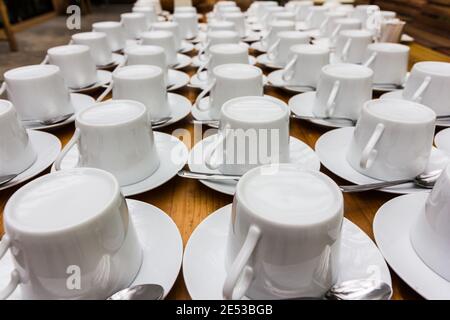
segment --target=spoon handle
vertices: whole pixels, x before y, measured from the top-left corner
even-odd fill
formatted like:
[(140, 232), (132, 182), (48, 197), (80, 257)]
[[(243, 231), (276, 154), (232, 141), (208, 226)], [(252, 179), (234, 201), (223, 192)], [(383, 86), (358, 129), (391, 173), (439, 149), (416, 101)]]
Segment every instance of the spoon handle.
[(192, 172), (184, 170), (180, 170), (178, 173), (178, 176), (186, 178), (202, 180), (222, 181), (227, 180), (238, 180), (242, 177), (236, 175), (232, 175), (212, 174), (200, 173)]
[(378, 189), (395, 186), (400, 185), (406, 183), (413, 182), (413, 180), (409, 179), (404, 179), (402, 180), (390, 181), (375, 183), (359, 185), (345, 185), (339, 186), (340, 190), (343, 192), (360, 192)]
[(291, 117), (296, 119), (305, 120), (319, 120), (338, 121), (348, 122), (353, 125), (357, 122), (354, 120), (349, 118), (339, 117), (325, 117), (307, 116), (301, 116), (292, 114)]

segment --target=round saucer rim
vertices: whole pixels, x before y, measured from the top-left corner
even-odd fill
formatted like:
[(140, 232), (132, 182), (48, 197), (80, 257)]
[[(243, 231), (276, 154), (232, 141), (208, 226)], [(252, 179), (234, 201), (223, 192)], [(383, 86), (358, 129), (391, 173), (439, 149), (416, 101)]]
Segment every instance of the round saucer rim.
[(171, 67), (172, 69), (177, 70), (183, 69), (191, 65), (192, 61), (192, 58), (182, 53), (177, 53), (177, 63), (175, 64), (180, 64), (176, 67)]
[[(373, 222), (373, 229), (374, 237), (378, 247), (386, 261), (395, 273), (406, 283), (421, 296), (427, 299), (450, 299), (450, 282), (441, 277), (425, 264), (422, 260), (416, 253), (409, 239), (409, 231), (414, 219), (421, 211), (421, 204), (425, 204), (428, 194), (424, 193), (416, 193), (396, 197), (386, 202), (378, 209)], [(439, 283), (447, 287), (447, 295), (441, 296), (443, 287), (439, 286), (441, 290), (433, 290)], [(393, 219), (397, 218), (402, 223), (392, 224)], [(397, 258), (399, 248), (402, 258)], [(385, 243), (388, 236), (391, 241), (387, 244)], [(431, 291), (436, 291), (436, 293), (430, 292)], [(396, 254), (392, 254), (394, 250)]]
[(189, 83), (190, 77), (189, 79), (189, 75), (184, 72), (174, 69), (169, 69), (168, 72), (168, 78), (170, 79), (172, 73), (172, 75), (175, 79), (179, 80), (178, 83), (169, 84), (171, 88), (172, 86), (174, 87), (167, 91), (173, 91), (181, 88), (185, 86)]
[(41, 173), (51, 166), (59, 154), (62, 146), (60, 140), (54, 135), (50, 133), (37, 130), (27, 129), (27, 132), (32, 145), (37, 155), (35, 162), (29, 167), (12, 180), (0, 187), (0, 191), (13, 187), (29, 180)]
[(271, 63), (268, 59), (267, 54), (268, 53), (264, 53), (259, 55), (256, 58), (257, 63), (262, 65), (268, 68), (275, 69), (282, 69), (285, 67), (283, 66)]
[[(280, 80), (283, 82), (283, 85), (278, 85), (274, 83), (271, 79), (278, 79), (278, 75), (282, 73), (283, 71), (283, 69), (279, 69), (281, 70), (275, 70), (271, 72), (267, 75), (269, 83), (273, 85), (273, 86), (280, 87), (280, 89), (283, 89), (291, 92), (300, 93), (305, 93), (307, 92), (314, 91), (314, 90), (307, 89), (309, 90), (303, 90), (295, 89), (295, 86), (284, 85), (284, 81)], [(307, 88), (305, 87), (304, 87), (305, 89)]]
[[(444, 143), (440, 143), (444, 140), (448, 140), (448, 136), (450, 136), (450, 128), (446, 128), (448, 129), (444, 129), (437, 133), (434, 138), (434, 143), (437, 148), (448, 153), (450, 153), (450, 148), (446, 149), (448, 148), (443, 147)], [(445, 139), (445, 136), (447, 136), (447, 139)], [(449, 145), (450, 147), (450, 144)]]
[[(187, 270), (191, 268), (185, 268), (185, 264), (189, 264), (192, 259), (188, 256), (192, 252), (192, 247), (197, 244), (193, 241), (198, 241), (195, 237), (201, 237), (204, 229), (207, 225), (212, 223), (211, 220), (218, 224), (215, 220), (223, 219), (227, 219), (226, 232), (228, 232), (229, 224), (229, 216), (224, 215), (231, 215), (231, 203), (223, 207), (216, 210), (205, 218), (195, 229), (192, 233), (185, 247), (183, 258), (183, 277), (185, 280), (186, 287), (191, 298), (195, 300), (200, 298), (207, 299), (217, 299), (217, 297), (206, 298), (204, 297), (195, 297), (192, 288), (189, 284), (191, 284), (190, 277)], [(359, 235), (363, 236), (366, 241), (366, 247), (370, 246), (374, 253), (376, 252), (378, 256), (376, 260), (379, 260), (379, 267), (382, 266), (384, 272), (382, 273), (385, 281), (392, 286), (392, 279), (387, 265), (380, 251), (370, 237), (358, 226), (347, 218), (343, 218), (343, 222), (349, 230), (350, 235), (358, 233)], [(214, 233), (215, 237), (220, 238), (224, 237), (226, 240), (227, 235)], [(220, 252), (223, 250), (215, 250), (214, 253)], [(357, 250), (355, 246), (355, 252), (361, 252), (361, 250)], [(221, 245), (226, 246), (226, 241)], [(221, 263), (221, 261), (215, 260), (216, 262)], [(214, 244), (214, 241), (210, 242)], [(355, 243), (359, 243), (356, 240)], [(225, 260), (224, 256), (222, 260)], [(222, 275), (222, 272), (218, 272)], [(248, 299), (246, 296), (244, 299)]]
[(191, 113), (192, 105), (189, 99), (180, 94), (168, 92), (168, 99), (169, 107), (171, 111), (171, 115), (177, 112), (178, 116), (173, 116), (171, 120), (161, 125), (153, 126), (152, 128), (154, 130), (168, 126), (180, 121), (186, 117)]
[(94, 85), (84, 89), (69, 89), (70, 93), (82, 93), (91, 92), (111, 82), (112, 80), (112, 73), (111, 71), (103, 70), (99, 69), (101, 70), (96, 70), (97, 77), (97, 81)]

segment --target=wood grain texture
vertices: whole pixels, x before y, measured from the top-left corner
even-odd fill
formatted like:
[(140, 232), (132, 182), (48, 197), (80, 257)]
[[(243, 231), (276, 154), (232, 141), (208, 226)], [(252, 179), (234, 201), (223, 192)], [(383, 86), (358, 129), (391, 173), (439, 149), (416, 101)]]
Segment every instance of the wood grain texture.
[[(175, 177), (164, 185), (154, 190), (132, 197), (132, 198), (152, 204), (164, 210), (175, 222), (180, 230), (185, 245), (196, 226), (211, 213), (232, 201), (232, 197), (213, 191), (197, 181)], [(373, 239), (372, 223), (376, 212), (381, 205), (394, 196), (376, 191), (356, 194), (344, 194), (345, 208), (345, 216), (356, 224)], [(291, 135), (300, 139), (313, 148), (317, 139), (327, 130), (320, 127), (304, 121), (293, 120), (290, 125), (291, 129)], [(449, 57), (437, 53), (414, 43), (411, 47), (411, 64), (418, 61), (435, 60), (450, 61)], [(394, 291), (393, 299), (421, 299), (418, 295), (392, 272)], [(174, 286), (167, 299), (190, 299), (189, 295), (184, 284), (181, 272)], [(178, 128), (188, 129), (193, 137), (193, 126), (190, 122), (191, 115), (184, 120), (160, 131), (171, 133)], [(64, 145), (69, 140), (74, 130), (73, 124), (52, 132), (59, 137)], [(281, 90), (270, 88), (265, 93), (281, 99), (286, 102), (293, 95)], [(0, 191), (0, 208), (2, 216), (4, 206), (7, 200), (18, 187)], [(200, 90), (185, 88), (177, 91), (193, 101)], [(339, 183), (345, 182), (322, 167), (322, 171)], [(191, 74), (196, 71), (193, 67), (183, 70)], [(190, 148), (194, 141), (184, 141)], [(0, 234), (3, 234), (3, 225), (0, 223)], [(271, 70), (264, 70), (265, 74)]]

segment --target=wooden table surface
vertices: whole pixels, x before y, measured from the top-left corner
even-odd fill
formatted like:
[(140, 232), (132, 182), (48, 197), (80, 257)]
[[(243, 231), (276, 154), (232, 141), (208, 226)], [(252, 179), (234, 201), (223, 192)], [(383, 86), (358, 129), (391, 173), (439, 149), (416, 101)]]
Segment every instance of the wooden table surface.
[[(212, 190), (195, 180), (176, 177), (158, 188), (131, 198), (149, 203), (158, 207), (167, 213), (176, 223), (180, 231), (185, 245), (196, 226), (212, 212), (232, 202), (232, 197)], [(355, 223), (373, 239), (372, 221), (378, 208), (384, 203), (395, 196), (375, 191), (362, 193), (344, 195), (345, 207), (345, 217)], [(313, 148), (317, 140), (327, 129), (312, 124), (304, 121), (293, 120), (290, 125), (291, 135), (300, 139)], [(450, 62), (450, 58), (446, 56), (416, 44), (411, 44), (410, 66), (418, 61), (435, 60)], [(391, 271), (394, 290), (393, 299), (416, 299), (420, 297)], [(178, 128), (188, 129), (191, 134), (193, 141), (184, 141), (189, 149), (195, 144), (193, 132), (192, 117), (188, 117), (182, 121), (166, 128), (159, 130), (171, 134)], [(185, 286), (181, 272), (167, 299), (190, 299), (189, 295)], [(74, 126), (69, 125), (60, 129), (52, 131), (65, 144), (73, 134)], [(0, 191), (0, 207), (2, 216), (5, 203), (8, 199), (20, 186)], [(282, 90), (270, 88), (265, 90), (267, 94), (280, 98), (286, 102), (293, 95)], [(176, 92), (184, 95), (193, 101), (200, 91), (187, 87)], [(322, 171), (330, 176), (338, 183), (346, 183), (331, 173), (322, 166)], [(191, 74), (196, 70), (191, 67), (183, 71)], [(3, 224), (0, 222), (0, 234), (3, 234)], [(271, 71), (263, 69), (266, 74)]]

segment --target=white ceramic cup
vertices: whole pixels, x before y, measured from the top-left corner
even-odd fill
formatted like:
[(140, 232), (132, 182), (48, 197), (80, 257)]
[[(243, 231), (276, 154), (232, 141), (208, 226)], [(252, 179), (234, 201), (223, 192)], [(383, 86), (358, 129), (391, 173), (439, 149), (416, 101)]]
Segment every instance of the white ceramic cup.
[(403, 91), (403, 98), (421, 103), (429, 107), (435, 111), (437, 115), (448, 115), (450, 112), (449, 100), (450, 102), (450, 63), (429, 61), (424, 62), (419, 62), (414, 65), (408, 78), (405, 84), (405, 88)]
[(293, 164), (260, 166), (246, 173), (238, 182), (234, 198), (225, 258), (227, 274), (223, 288), (224, 299), (240, 299), (245, 296), (251, 299), (277, 299), (307, 297), (322, 297), (335, 283), (338, 277), (343, 217), (343, 196), (335, 182), (320, 171), (304, 170)]
[(365, 29), (367, 28), (367, 22), (369, 18), (370, 17), (374, 14), (380, 11), (380, 10), (379, 6), (375, 5), (357, 5), (354, 10), (352, 16), (354, 18), (355, 18), (359, 19), (362, 23), (362, 28)]
[(209, 48), (217, 44), (223, 44), (227, 43), (232, 44), (240, 44), (240, 38), (239, 34), (235, 31), (230, 31), (225, 30), (221, 31), (208, 31), (206, 40), (203, 44), (201, 49), (199, 50), (198, 55), (199, 59), (204, 62), (209, 58)]
[(296, 14), (292, 12), (288, 11), (281, 11), (279, 12), (275, 12), (270, 15), (270, 17), (269, 21), (284, 20), (289, 21), (296, 22)]
[(106, 170), (115, 176), (121, 186), (131, 185), (145, 179), (153, 174), (159, 166), (160, 161), (157, 152), (147, 107), (142, 103), (131, 100), (109, 100), (95, 105), (84, 110), (77, 114), (75, 124), (76, 128), (73, 136), (56, 159), (55, 164), (55, 169), (60, 171), (62, 160), (70, 149), (76, 144), (78, 145), (79, 155), (77, 167), (91, 167)]
[(318, 29), (326, 19), (326, 14), (329, 10), (330, 9), (324, 6), (313, 6), (308, 8), (308, 12), (305, 18), (305, 23), (308, 29)]
[(447, 167), (440, 176), (420, 213), (413, 224), (410, 230), (410, 240), (413, 247), (417, 254), (429, 268), (448, 281), (450, 281), (450, 272), (448, 267), (450, 262), (450, 256), (448, 248), (450, 231), (450, 227), (449, 214), (450, 210), (449, 206), (450, 188), (450, 166)]
[(164, 80), (164, 76), (163, 69), (157, 66), (151, 65), (133, 65), (116, 69), (113, 73), (113, 80), (114, 84), (113, 91), (113, 99), (121, 99), (138, 101), (145, 105), (150, 115), (151, 119), (156, 120), (165, 117), (170, 116), (170, 109), (168, 105), (167, 98), (166, 84)]
[(310, 38), (308, 34), (304, 32), (296, 31), (279, 31), (278, 34), (278, 39), (267, 51), (267, 55), (268, 59), (275, 63), (283, 66), (287, 64), (290, 51), (290, 49), (293, 45), (300, 44), (307, 44), (310, 42)]
[(376, 84), (390, 84), (401, 85), (405, 82), (405, 78), (407, 73), (410, 48), (409, 46), (392, 43), (374, 43), (367, 46), (366, 59), (364, 65), (370, 67), (374, 72), (373, 82)]
[(165, 53), (163, 48), (159, 46), (145, 45), (141, 45), (128, 48), (124, 51), (127, 58), (126, 65), (151, 65), (159, 67), (163, 70), (165, 83), (168, 84), (168, 65)]
[(22, 125), (17, 113), (14, 108), (13, 104), (9, 101), (0, 99), (0, 176), (4, 176), (12, 174), (18, 174), (26, 170), (35, 162), (37, 155), (31, 143), (27, 132)]
[(196, 7), (192, 6), (183, 5), (179, 6), (175, 6), (174, 10), (174, 14), (181, 13), (193, 13), (197, 14), (197, 11)]
[(61, 73), (60, 68), (54, 65), (31, 65), (13, 69), (8, 71), (4, 74), (8, 99), (14, 104), (17, 112), (22, 120), (48, 120), (57, 117), (74, 113), (74, 109), (71, 103), (70, 96)]
[(208, 32), (213, 31), (236, 31), (236, 29), (235, 25), (233, 21), (225, 20), (214, 20), (208, 22), (207, 27)]
[[(248, 48), (240, 44), (217, 44), (210, 47), (210, 54), (208, 59), (203, 65), (199, 67), (197, 71), (197, 75), (201, 81), (207, 80), (210, 81), (215, 77), (213, 71), (215, 67), (220, 65), (234, 63), (245, 64), (249, 64), (249, 59)], [(205, 79), (203, 71), (207, 68), (207, 76)]]
[(353, 18), (341, 18), (334, 20), (335, 29), (330, 33), (329, 38), (333, 41), (335, 41), (341, 31), (346, 30), (357, 30), (361, 29), (362, 25), (361, 21), (359, 19)]
[(120, 15), (121, 19), (121, 22), (126, 33), (126, 37), (129, 39), (138, 39), (141, 37), (141, 33), (148, 30), (147, 18), (145, 14), (137, 12), (133, 12), (131, 13), (124, 13)]
[(224, 15), (230, 13), (236, 13), (241, 12), (241, 9), (239, 7), (235, 6), (227, 6), (223, 7), (219, 7), (219, 8), (216, 13), (215, 17), (221, 19), (223, 19)]
[(296, 20), (299, 21), (305, 21), (308, 15), (310, 8), (314, 6), (314, 2), (312, 1), (308, 1), (304, 0), (306, 1), (289, 1), (285, 6), (287, 10), (294, 11), (296, 14)]
[(119, 51), (124, 49), (126, 41), (125, 30), (120, 22), (110, 21), (103, 22), (99, 22), (92, 24), (92, 28), (94, 32), (102, 32), (106, 34), (107, 40), (110, 47), (113, 52)]
[(153, 8), (158, 15), (162, 14), (162, 8), (160, 0), (139, 0), (135, 2), (133, 7), (149, 7)]
[(353, 64), (332, 64), (322, 67), (319, 79), (313, 109), (313, 114), (320, 117), (342, 117), (357, 120), (360, 115), (361, 110), (365, 102), (371, 100), (372, 96), (372, 86), (373, 72), (370, 68)]
[(325, 19), (319, 27), (319, 31), (321, 36), (325, 37), (329, 37), (331, 36), (338, 25), (336, 22), (336, 20), (342, 19), (347, 17), (347, 13), (339, 11), (330, 11), (325, 13)]
[(198, 26), (198, 18), (196, 13), (174, 13), (173, 18), (178, 24), (180, 29), (181, 37), (184, 39), (191, 39), (195, 38), (198, 34), (199, 27)]
[(113, 63), (112, 51), (108, 43), (106, 34), (101, 32), (85, 32), (72, 35), (72, 40), (74, 44), (85, 45), (90, 48), (90, 52), (93, 58), (94, 62), (97, 66), (104, 66)]
[(256, 16), (258, 21), (261, 22), (262, 22), (264, 17), (268, 12), (270, 10), (269, 7), (279, 7), (279, 6), (278, 2), (274, 1), (264, 1), (259, 4), (256, 10)]
[(5, 234), (0, 243), (0, 258), (9, 250), (15, 266), (12, 272), (9, 290), (1, 298), (7, 298), (18, 286), (24, 300), (47, 299), (105, 299), (112, 294), (130, 285), (136, 276), (142, 263), (142, 251), (124, 198), (121, 193), (117, 180), (108, 172), (91, 168), (78, 168), (44, 175), (27, 184), (14, 193), (7, 203), (4, 212)]
[(272, 18), (271, 17), (274, 13), (279, 12), (285, 12), (285, 10), (283, 7), (279, 6), (270, 6), (272, 7), (267, 7), (265, 10), (265, 14), (261, 17), (260, 21), (264, 31), (267, 31), (269, 28), (269, 23), (272, 22)]
[[(220, 111), (223, 104), (230, 99), (243, 96), (263, 96), (263, 75), (261, 70), (257, 67), (246, 64), (225, 64), (215, 67), (213, 70), (214, 77), (205, 89), (199, 94), (194, 105), (197, 108), (202, 111), (208, 111), (210, 116), (214, 120), (219, 119)], [(206, 108), (200, 106), (200, 101), (210, 92), (209, 99), (210, 99), (209, 104)]]
[(342, 62), (360, 64), (366, 61), (366, 55), (367, 47), (372, 43), (373, 39), (372, 33), (366, 30), (344, 30), (339, 32), (336, 43), (336, 48), (335, 53), (337, 58)]
[(247, 35), (247, 31), (244, 13), (240, 12), (232, 12), (230, 13), (225, 13), (222, 17), (226, 20), (224, 21), (230, 21), (234, 23), (235, 32), (236, 30), (240, 36), (240, 37), (244, 37)]
[(330, 58), (330, 50), (324, 46), (304, 44), (291, 46), (288, 58), (289, 61), (284, 69), (282, 76), (283, 80), (289, 84), (298, 85), (310, 86), (315, 88), (319, 79), (320, 71), (325, 65), (329, 64)]
[(147, 27), (149, 27), (154, 23), (158, 21), (158, 16), (153, 7), (133, 7), (132, 10), (132, 12), (136, 13), (140, 13), (144, 14), (147, 22)]
[(261, 40), (261, 45), (265, 48), (267, 49), (271, 47), (278, 39), (278, 33), (282, 31), (294, 31), (295, 29), (295, 23), (291, 21), (281, 20), (275, 20), (270, 23), (268, 28), (270, 28), (268, 30)]
[(96, 66), (88, 46), (84, 45), (65, 45), (51, 48), (47, 51), (49, 59), (49, 63), (58, 66), (60, 69), (63, 77), (67, 86), (72, 89), (78, 89), (91, 86), (97, 82), (97, 73)]
[(217, 139), (206, 155), (205, 160), (206, 166), (213, 170), (217, 169), (225, 174), (241, 175), (259, 165), (271, 163), (288, 163), (290, 158), (289, 147), (289, 109), (283, 101), (269, 96), (244, 96), (229, 100), (223, 104), (220, 114), (220, 123)]
[(347, 160), (354, 169), (363, 174), (376, 179), (388, 181), (400, 179), (411, 179), (424, 171), (428, 162), (433, 142), (436, 114), (428, 107), (411, 101), (396, 99), (380, 99), (366, 102), (361, 111), (347, 155)]
[(172, 32), (168, 31), (151, 31), (147, 32), (141, 33), (142, 37), (142, 45), (146, 45), (159, 46), (163, 48), (166, 55), (167, 63), (170, 65), (174, 65), (178, 63), (177, 56), (177, 52), (175, 42), (175, 38)]
[(163, 22), (159, 22), (152, 24), (152, 30), (159, 31), (168, 31), (172, 32), (175, 38), (175, 44), (176, 50), (180, 50), (183, 37), (182, 37), (180, 25), (175, 21), (165, 21)]

